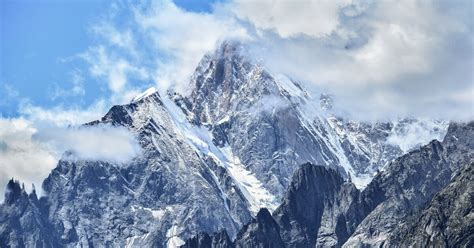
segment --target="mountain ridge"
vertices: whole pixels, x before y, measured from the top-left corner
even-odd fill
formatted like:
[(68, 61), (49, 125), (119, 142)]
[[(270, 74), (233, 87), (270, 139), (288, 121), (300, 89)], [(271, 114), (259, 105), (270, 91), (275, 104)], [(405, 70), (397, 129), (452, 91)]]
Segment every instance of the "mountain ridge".
[[(278, 247), (379, 247), (410, 246), (414, 244), (418, 246), (451, 246), (472, 244), (472, 225), (471, 220), (474, 215), (472, 204), (472, 184), (470, 180), (474, 163), (473, 141), (474, 133), (474, 121), (466, 124), (451, 124), (448, 133), (442, 143), (436, 140), (393, 161), (384, 171), (379, 173), (363, 192), (356, 189), (352, 183), (346, 181), (336, 172), (323, 166), (304, 164), (295, 174), (283, 202), (268, 221), (274, 230), (279, 230), (279, 235), (268, 234), (259, 222), (258, 218), (246, 225), (253, 227), (249, 233), (248, 227), (241, 230), (235, 241), (226, 247), (245, 247), (249, 243), (253, 247), (271, 247), (272, 242), (279, 239), (283, 244)], [(185, 247), (217, 247), (216, 244), (208, 245), (193, 244), (188, 242)], [(254, 233), (265, 233), (268, 239), (254, 238)], [(453, 216), (439, 206), (447, 206), (454, 209)], [(456, 152), (445, 153), (456, 146)], [(458, 196), (446, 198), (442, 196), (451, 194)], [(446, 222), (451, 228), (443, 228)], [(416, 222), (418, 217), (423, 223)], [(451, 239), (446, 238), (447, 234)]]
[[(376, 169), (402, 153), (401, 148), (387, 143), (388, 138), (397, 126), (387, 123), (374, 125), (349, 121), (324, 114), (310, 117), (303, 109), (309, 96), (301, 85), (282, 76), (271, 75), (265, 69), (242, 56), (231, 44), (224, 44), (215, 52), (204, 57), (191, 80), (192, 90), (191, 95), (182, 95), (170, 91), (164, 94), (148, 91), (128, 104), (114, 106), (99, 120), (84, 124), (122, 126), (136, 134), (143, 153), (129, 163), (119, 164), (105, 161), (61, 160), (42, 184), (46, 195), (40, 199), (39, 212), (32, 208), (26, 212), (5, 210), (5, 220), (21, 215), (37, 215), (46, 224), (33, 226), (35, 232), (50, 231), (53, 238), (48, 242), (67, 247), (78, 246), (142, 246), (175, 247), (200, 232), (213, 233), (225, 229), (231, 239), (235, 238), (242, 227), (260, 213), (260, 208), (268, 208), (271, 213), (282, 201), (283, 193), (290, 184), (291, 178), (300, 165), (309, 162), (320, 164), (339, 172), (346, 181), (350, 174), (353, 181), (359, 180), (358, 175), (369, 175), (363, 180), (369, 180)], [(0, 229), (5, 246), (17, 244), (21, 240), (8, 238), (7, 231), (11, 224), (3, 222)], [(217, 240), (227, 240), (224, 235)]]

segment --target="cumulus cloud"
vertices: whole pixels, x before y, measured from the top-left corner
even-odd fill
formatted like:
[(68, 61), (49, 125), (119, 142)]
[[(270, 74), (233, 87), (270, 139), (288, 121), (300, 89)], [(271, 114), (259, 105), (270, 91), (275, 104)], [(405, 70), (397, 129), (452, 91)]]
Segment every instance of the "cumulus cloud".
[(74, 160), (78, 159), (85, 160), (95, 160), (106, 161), (118, 164), (126, 162), (139, 155), (140, 151), (140, 147), (133, 133), (124, 128), (112, 127), (107, 125), (86, 127), (60, 127), (51, 125), (37, 124), (23, 118), (17, 118), (15, 119), (0, 119), (0, 183), (2, 190), (9, 179), (13, 177), (25, 183), (27, 190), (31, 190), (30, 184), (34, 183), (38, 187), (56, 165), (59, 159)]

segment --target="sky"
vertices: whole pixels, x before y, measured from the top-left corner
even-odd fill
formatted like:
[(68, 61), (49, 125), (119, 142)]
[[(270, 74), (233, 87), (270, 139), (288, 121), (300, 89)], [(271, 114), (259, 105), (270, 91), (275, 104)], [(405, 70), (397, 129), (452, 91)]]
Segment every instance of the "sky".
[[(3, 0), (0, 4), (0, 185), (5, 185), (8, 178), (14, 177), (28, 183), (40, 184), (54, 166), (65, 150), (75, 150), (81, 158), (100, 158), (120, 163), (128, 160), (139, 152), (132, 133), (106, 126), (88, 130), (77, 128), (83, 123), (100, 119), (112, 105), (127, 103), (135, 96), (150, 87), (155, 87), (162, 93), (172, 89), (185, 95), (190, 92), (189, 78), (200, 59), (224, 40), (237, 40), (246, 45), (247, 56), (261, 63), (270, 73), (283, 74), (298, 81), (312, 92), (322, 92), (332, 94), (337, 109), (351, 118), (371, 121), (405, 117), (416, 117), (463, 121), (474, 119), (473, 46), (473, 3), (469, 0), (402, 0), (398, 1), (346, 0), (303, 0), (299, 1), (245, 0), (199, 1), (188, 0), (116, 1)], [(101, 149), (86, 149), (95, 146), (82, 137), (94, 137), (97, 144), (119, 144), (124, 156), (115, 158)]]

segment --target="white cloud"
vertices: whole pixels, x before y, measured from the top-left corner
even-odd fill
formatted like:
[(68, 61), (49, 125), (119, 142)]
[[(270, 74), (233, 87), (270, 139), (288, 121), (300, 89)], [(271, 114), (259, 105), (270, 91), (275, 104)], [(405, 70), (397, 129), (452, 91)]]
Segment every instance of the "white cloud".
[(73, 153), (65, 156), (64, 159), (77, 159), (92, 160), (109, 161), (117, 163), (126, 162), (135, 157), (139, 154), (140, 147), (133, 133), (123, 127), (114, 127), (107, 125), (98, 125), (100, 126), (72, 127), (63, 129), (55, 127), (39, 128), (33, 138), (37, 140), (52, 146), (54, 150), (63, 152), (67, 150)]
[(397, 146), (401, 148), (404, 153), (406, 153), (413, 149), (416, 149), (423, 145), (427, 144), (434, 139), (437, 139), (438, 141), (442, 141), (445, 135), (445, 132), (440, 132), (440, 130), (447, 130), (448, 122), (439, 122), (427, 120), (417, 120), (415, 121), (411, 121), (408, 123), (401, 124), (396, 122), (393, 129), (394, 131), (387, 139), (388, 142)]
[(306, 35), (315, 37), (319, 37), (331, 34), (339, 24), (339, 10), (343, 7), (348, 5), (351, 1), (349, 0), (319, 0), (297, 1), (282, 1), (266, 0), (254, 1), (245, 0), (241, 1), (235, 1), (226, 6), (228, 8), (240, 18), (245, 19), (254, 24), (257, 28), (267, 30), (273, 30), (283, 38), (289, 38), (300, 35)]
[[(35, 183), (37, 190), (41, 190), (39, 186), (56, 165), (59, 159), (74, 160), (78, 159), (106, 161), (119, 164), (129, 161), (140, 154), (140, 147), (133, 133), (124, 128), (107, 126), (107, 125), (84, 127), (61, 127), (43, 123), (38, 124), (23, 118), (15, 119), (0, 119), (0, 183), (3, 197), (3, 189), (9, 179), (13, 177), (26, 184), (27, 190), (31, 190), (30, 184)], [(64, 154), (65, 150), (71, 153)]]
[[(301, 81), (315, 91), (328, 91), (335, 95), (335, 104), (355, 117), (363, 119), (376, 119), (406, 116), (454, 119), (472, 119), (474, 115), (473, 81), (472, 30), (472, 10), (469, 1), (442, 2), (418, 1), (380, 1), (369, 3), (355, 1), (351, 4), (339, 9), (339, 22), (329, 35), (316, 37), (313, 32), (295, 27), (295, 33), (308, 35), (288, 38), (275, 28), (276, 33), (268, 30), (260, 32), (260, 38), (252, 44), (252, 54), (262, 59), (263, 63), (274, 72), (281, 72)], [(285, 12), (273, 12), (272, 19), (277, 20), (286, 16)], [(310, 20), (310, 16), (301, 12), (301, 18)], [(459, 92), (467, 92), (464, 96)], [(255, 12), (259, 12), (256, 5)], [(280, 23), (275, 20), (274, 25)]]
[(0, 187), (1, 191), (0, 198), (3, 198), (3, 192), (8, 180), (13, 177), (25, 183), (28, 190), (31, 190), (31, 182), (37, 186), (41, 185), (43, 179), (48, 175), (51, 170), (57, 164), (56, 156), (52, 153), (42, 144), (32, 139), (33, 135), (36, 131), (26, 119), (0, 119)]

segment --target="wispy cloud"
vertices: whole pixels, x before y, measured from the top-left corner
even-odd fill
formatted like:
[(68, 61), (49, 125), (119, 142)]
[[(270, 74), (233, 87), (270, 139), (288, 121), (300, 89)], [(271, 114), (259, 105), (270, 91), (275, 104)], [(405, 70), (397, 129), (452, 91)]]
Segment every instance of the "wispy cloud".
[(19, 93), (11, 84), (0, 82), (0, 106), (6, 105), (10, 103), (9, 102), (15, 99), (19, 96)]
[(80, 96), (84, 96), (85, 94), (84, 82), (84, 78), (79, 70), (74, 70), (71, 74), (72, 87), (68, 89), (63, 88), (57, 84), (53, 84), (52, 94), (51, 92), (50, 96), (52, 100), (55, 100), (59, 98), (67, 98)]
[(35, 123), (43, 123), (62, 127), (79, 125), (99, 119), (107, 112), (107, 102), (104, 100), (99, 100), (87, 108), (78, 107), (65, 107), (60, 105), (50, 108), (41, 107), (33, 104), (29, 100), (24, 100), (20, 105), (19, 112), (24, 118)]

